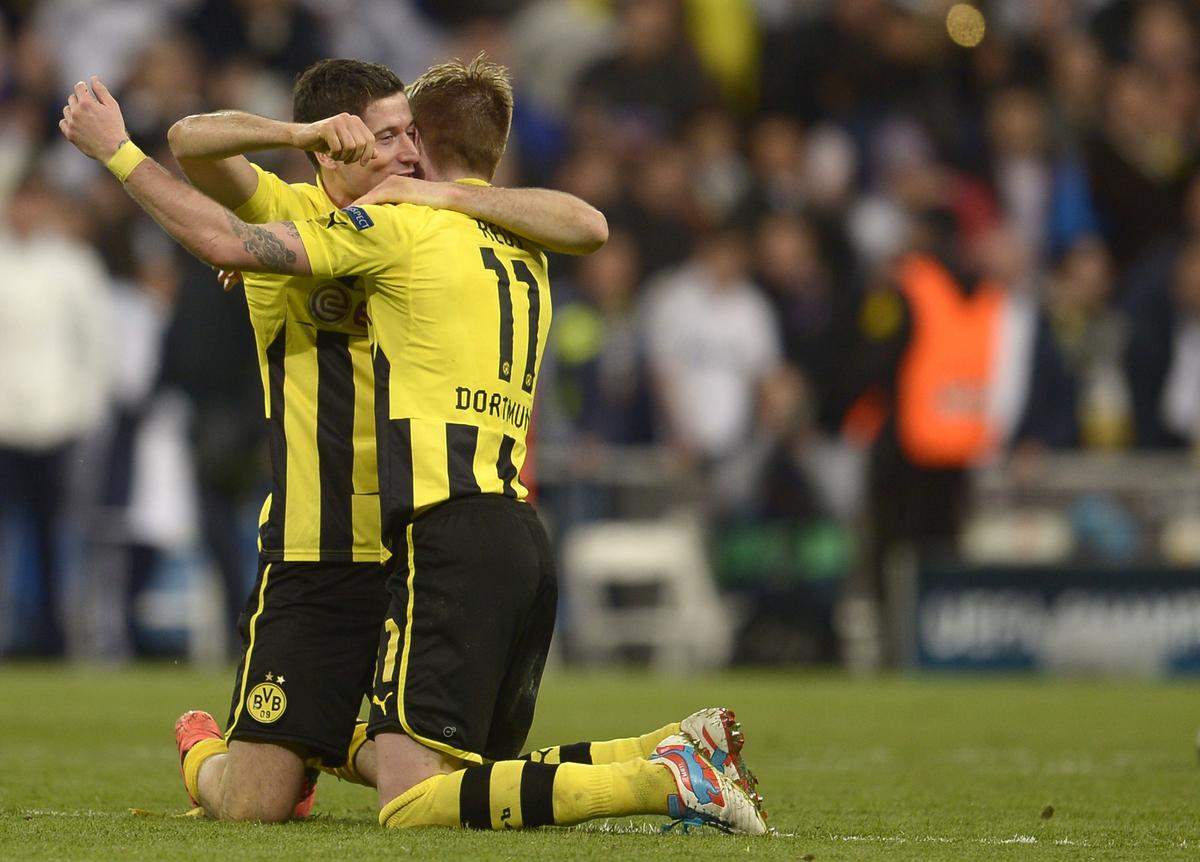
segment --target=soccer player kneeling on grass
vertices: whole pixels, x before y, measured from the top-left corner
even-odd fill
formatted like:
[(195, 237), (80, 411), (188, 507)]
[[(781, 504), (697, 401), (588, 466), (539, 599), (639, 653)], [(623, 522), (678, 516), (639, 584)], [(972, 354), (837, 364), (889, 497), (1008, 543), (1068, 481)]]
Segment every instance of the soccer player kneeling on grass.
[[(62, 131), (84, 153), (107, 163), (134, 199), (186, 248), (218, 268), (364, 280), (372, 329), (383, 542), (395, 566), (388, 580), (390, 602), (379, 651), (368, 733), (374, 738), (381, 823), (391, 827), (442, 825), (493, 828), (572, 824), (596, 817), (655, 814), (752, 834), (767, 831), (756, 796), (736, 779), (740, 758), (728, 743), (707, 750), (683, 733), (659, 741), (649, 756), (612, 764), (552, 763), (514, 759), (527, 734), (553, 625), (557, 586), (547, 538), (519, 479), (538, 368), (549, 331), (551, 303), (544, 252), (520, 236), (458, 213), (419, 206), (354, 205), (310, 221), (250, 225), (168, 174), (128, 143), (118, 105), (97, 78), (90, 88), (80, 82), (63, 114)], [(410, 90), (424, 173), (430, 179), (487, 185), (504, 151), (511, 119), (511, 89), (503, 69), (479, 60), (433, 67)]]
[[(386, 586), (389, 567), (381, 562), (380, 515), (374, 421), (374, 383), (363, 286), (355, 281), (247, 273), (242, 285), (257, 346), (272, 455), (272, 485), (259, 525), (259, 575), (240, 621), (243, 650), (224, 734), (209, 713), (192, 710), (177, 721), (176, 735), (185, 787), (192, 802), (212, 818), (274, 822), (310, 814), (318, 769), (342, 769), (363, 699), (373, 686), (376, 654), (389, 598)], [(386, 177), (418, 171), (416, 131), (403, 83), (387, 67), (350, 59), (326, 59), (313, 64), (295, 81), (292, 123), (230, 110), (185, 117), (167, 135), (174, 155), (194, 186), (250, 223), (317, 218), (353, 203)], [(499, 189), (441, 183), (436, 188), (455, 193), (444, 205), (530, 238), (542, 246), (566, 253), (589, 253), (605, 241), (608, 226), (602, 214), (572, 195), (543, 189)], [(244, 153), (284, 146), (304, 151), (317, 172), (310, 183), (289, 183), (250, 162)], [(407, 188), (430, 191), (435, 183), (410, 183)]]

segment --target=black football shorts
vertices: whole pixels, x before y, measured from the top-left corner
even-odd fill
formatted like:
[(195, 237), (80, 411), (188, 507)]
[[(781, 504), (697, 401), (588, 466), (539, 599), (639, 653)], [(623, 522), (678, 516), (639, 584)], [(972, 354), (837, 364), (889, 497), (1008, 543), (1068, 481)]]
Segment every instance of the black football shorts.
[(498, 495), (480, 495), (441, 503), (394, 534), (407, 536), (395, 549), (388, 586), (390, 602), (380, 643), (368, 730), (372, 739), (378, 732), (401, 732), (430, 747), (471, 762), (515, 758), (526, 741), (554, 627), (557, 599), (557, 580), (547, 535), (531, 505)]
[(243, 653), (236, 677), (226, 739), (290, 744), (304, 748), (308, 757), (320, 757), (327, 766), (342, 766), (362, 703), (371, 688), (380, 632), (388, 606), (387, 567), (373, 563), (263, 562), (238, 626), (243, 642)]

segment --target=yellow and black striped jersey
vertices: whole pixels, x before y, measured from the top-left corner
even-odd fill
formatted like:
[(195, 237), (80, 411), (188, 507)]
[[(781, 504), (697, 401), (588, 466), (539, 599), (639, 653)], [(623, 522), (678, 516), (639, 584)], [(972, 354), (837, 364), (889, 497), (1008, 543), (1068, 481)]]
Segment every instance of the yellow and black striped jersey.
[(366, 287), (374, 358), (380, 481), (385, 547), (415, 515), (443, 501), (483, 493), (524, 499), (528, 492), (518, 477), (526, 456), (526, 438), (533, 406), (536, 379), (552, 316), (545, 254), (532, 243), (489, 223), (447, 210), (401, 205), (350, 207), (298, 225), (316, 279), (362, 276)]
[[(246, 273), (245, 292), (256, 341), (265, 398), (272, 468), (272, 489), (260, 514), (260, 553), (269, 561), (379, 561), (381, 552), (378, 480), (374, 426), (374, 394), (365, 293), (355, 278), (295, 277)], [(329, 213), (336, 208), (321, 185), (287, 183), (255, 165), (259, 178), (254, 196), (235, 211), (246, 222), (301, 220)]]

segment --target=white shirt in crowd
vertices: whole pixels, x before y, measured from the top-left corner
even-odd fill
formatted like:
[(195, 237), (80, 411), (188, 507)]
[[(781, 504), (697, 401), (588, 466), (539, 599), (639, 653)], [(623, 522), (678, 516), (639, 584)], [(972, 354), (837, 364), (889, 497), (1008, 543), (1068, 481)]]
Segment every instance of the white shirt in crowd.
[(761, 381), (781, 363), (782, 348), (772, 308), (760, 290), (747, 281), (719, 287), (705, 268), (693, 263), (667, 274), (648, 294), (644, 322), (644, 340), (655, 376), (661, 381), (666, 410), (670, 412), (672, 426), (684, 444), (701, 455), (719, 458), (730, 455), (750, 438)]
[(98, 257), (90, 248), (67, 238), (47, 233), (22, 240), (0, 231), (0, 446), (33, 451), (45, 450), (77, 438), (95, 428), (103, 418), (111, 383), (110, 289), (108, 277)]

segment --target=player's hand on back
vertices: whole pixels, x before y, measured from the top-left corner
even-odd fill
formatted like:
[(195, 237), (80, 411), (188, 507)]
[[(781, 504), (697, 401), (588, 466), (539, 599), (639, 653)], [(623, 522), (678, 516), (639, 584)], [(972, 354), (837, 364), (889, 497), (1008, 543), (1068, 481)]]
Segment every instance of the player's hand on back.
[(93, 75), (90, 79), (90, 85), (81, 81), (76, 84), (63, 110), (63, 118), (59, 123), (60, 129), (70, 142), (86, 156), (106, 163), (111, 158), (122, 143), (129, 138), (119, 104), (99, 78)]
[(407, 203), (445, 209), (448, 205), (448, 196), (454, 184), (424, 181), (407, 176), (392, 175), (384, 179), (372, 189), (354, 202), (358, 205), (369, 204), (392, 204)]
[(360, 117), (347, 113), (342, 113), (331, 117), (301, 126), (296, 134), (294, 142), (296, 147), (303, 150), (326, 153), (334, 160), (348, 164), (359, 162), (365, 165), (374, 154), (375, 137)]

